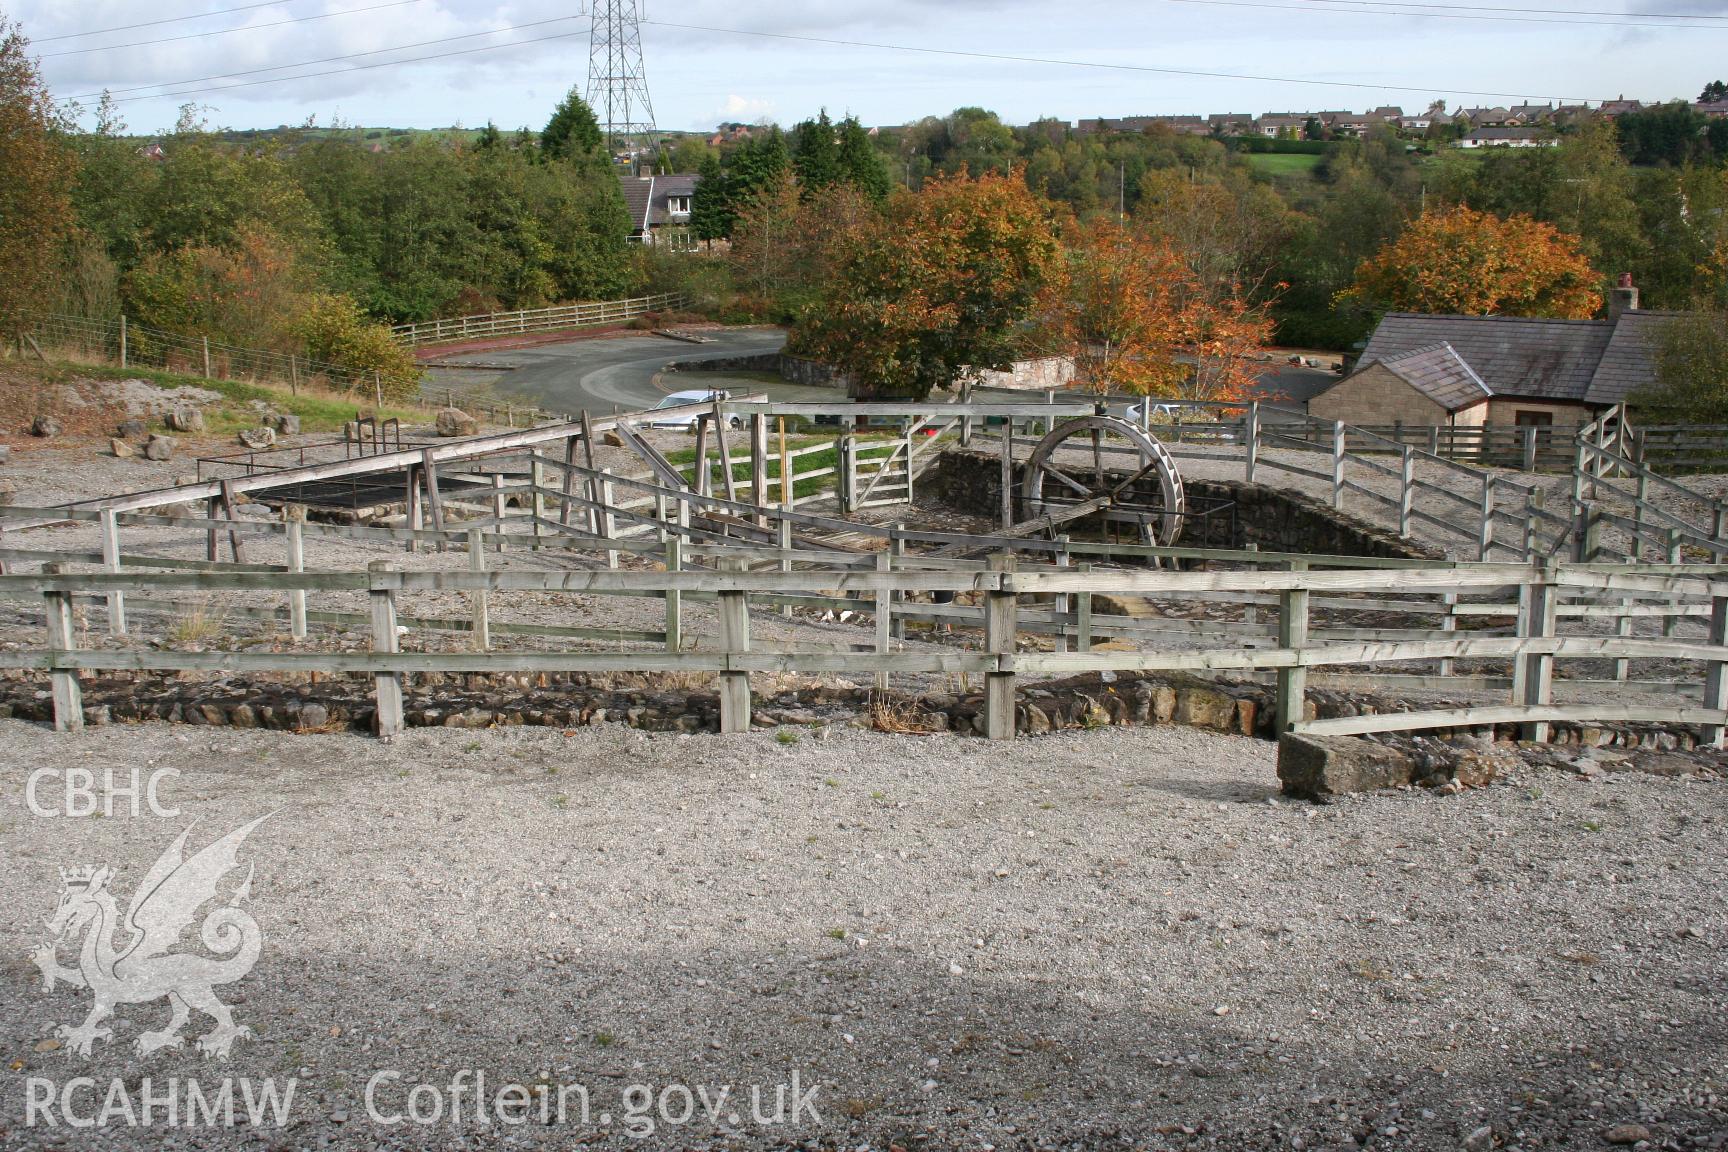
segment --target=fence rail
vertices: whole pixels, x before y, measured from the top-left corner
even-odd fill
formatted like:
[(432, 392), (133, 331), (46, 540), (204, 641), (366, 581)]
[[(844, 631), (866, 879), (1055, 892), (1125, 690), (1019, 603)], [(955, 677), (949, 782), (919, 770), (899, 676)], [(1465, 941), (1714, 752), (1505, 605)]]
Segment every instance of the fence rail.
[(539, 309), (495, 313), (396, 325), (391, 330), (397, 339), (411, 347), (626, 322), (651, 313), (679, 310), (687, 306), (690, 298), (685, 293), (663, 293), (648, 296), (612, 301), (571, 304)]
[[(114, 571), (72, 574), (52, 567), (39, 574), (0, 576), (0, 593), (37, 600), (45, 606), (46, 646), (0, 653), (0, 668), (47, 671), (52, 682), (56, 727), (69, 731), (83, 726), (81, 673), (124, 670), (363, 674), (374, 678), (377, 732), (386, 739), (404, 730), (403, 677), (419, 673), (504, 672), (701, 672), (719, 675), (722, 731), (749, 730), (752, 673), (982, 674), (986, 734), (997, 740), (1014, 737), (1017, 676), (1132, 671), (1274, 673), (1279, 730), (1323, 734), (1518, 723), (1528, 739), (1544, 740), (1551, 722), (1612, 719), (1699, 726), (1704, 741), (1721, 746), (1728, 721), (1728, 575), (1562, 565), (1475, 565), (1417, 570), (1167, 572), (1019, 570), (1012, 557), (998, 554), (982, 570), (925, 570), (886, 554), (870, 569), (819, 566), (788, 572), (739, 552), (719, 552), (713, 569), (685, 568), (681, 541), (672, 540), (666, 570), (404, 571), (383, 560), (362, 571)], [(71, 624), (77, 598), (104, 598), (123, 638), (122, 596), (207, 595), (213, 592), (288, 594), (303, 631), (307, 593), (363, 592), (370, 602), (371, 650), (363, 652), (277, 651), (185, 651), (153, 647), (82, 647)], [(459, 592), (475, 598), (475, 632), (486, 635), (486, 601), (500, 593), (651, 596), (667, 602), (665, 646), (633, 651), (401, 652), (398, 596), (415, 591)], [(1150, 651), (1019, 652), (1018, 634), (1067, 620), (1034, 600), (1073, 594), (1170, 597), (1228, 594), (1271, 598), (1278, 620), (1269, 646)], [(1513, 670), (1511, 704), (1324, 720), (1304, 719), (1308, 671), (1333, 667), (1376, 668), (1418, 661), (1486, 658), (1509, 660)], [(1309, 632), (1318, 598), (1502, 593), (1518, 590), (1517, 624), (1510, 634), (1396, 640), (1323, 638)], [(1680, 660), (1704, 664), (1702, 701), (1600, 707), (1557, 704), (1553, 698), (1555, 660), (1581, 658)], [(876, 651), (763, 650), (751, 643), (750, 598), (833, 600), (851, 594), (875, 606)], [(1709, 631), (1704, 640), (1560, 635), (1561, 601), (1604, 596), (1654, 605), (1702, 597), (1709, 605)], [(958, 617), (983, 633), (981, 650), (893, 650), (893, 617), (931, 612)], [(691, 653), (678, 642), (683, 597), (711, 596), (719, 610), (719, 643)], [(972, 605), (914, 604), (914, 597), (935, 593), (966, 595)], [(484, 548), (475, 530), (472, 555), (483, 565)], [(637, 631), (629, 639), (651, 642), (662, 637)], [(362, 617), (341, 613), (343, 625)]]

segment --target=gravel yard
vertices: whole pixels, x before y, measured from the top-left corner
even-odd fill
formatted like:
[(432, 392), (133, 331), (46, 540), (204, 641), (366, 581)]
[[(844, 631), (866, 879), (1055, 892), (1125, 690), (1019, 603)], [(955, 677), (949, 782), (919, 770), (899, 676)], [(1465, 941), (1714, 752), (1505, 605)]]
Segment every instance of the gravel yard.
[[(1589, 1148), (1638, 1124), (1656, 1147), (1719, 1148), (1728, 1137), (1728, 915), (1723, 902), (1728, 794), (1722, 782), (1612, 772), (1598, 782), (1543, 768), (1459, 797), (1400, 791), (1319, 808), (1278, 802), (1271, 745), (1172, 727), (1075, 733), (999, 746), (952, 738), (891, 737), (850, 728), (730, 737), (649, 735), (621, 728), (412, 733), (398, 742), (146, 726), (67, 736), (1, 721), (9, 780), (0, 809), (0, 987), (0, 1130), (5, 1147), (391, 1148), (627, 1146), (633, 1085), (681, 1117), (683, 1091), (755, 1085), (817, 1089), (797, 1127), (696, 1116), (681, 1126), (652, 1111), (655, 1147)], [(185, 1050), (134, 1056), (132, 1040), (167, 1017), (166, 1003), (122, 1007), (89, 1061), (68, 1053), (52, 1028), (82, 1019), (91, 995), (62, 986), (48, 994), (28, 959), (61, 890), (57, 867), (108, 862), (122, 907), (155, 857), (194, 819), (193, 849), (269, 811), (240, 853), (266, 946), (248, 977), (218, 991), (252, 1032), (222, 1064)], [(81, 1074), (141, 1091), (139, 1077), (296, 1081), (286, 1129), (49, 1128), (25, 1123), (31, 1078), (57, 1085)], [(588, 1089), (589, 1119), (513, 1127), (464, 1121), (386, 1126), (368, 1115), (364, 1088), (381, 1071), (373, 1109), (384, 1120), (403, 1113), (414, 1084), (448, 1102), (458, 1069), (484, 1073), (488, 1097), (508, 1082)], [(20, 786), (37, 768), (179, 769), (159, 792), (179, 817), (49, 818), (31, 814)]]

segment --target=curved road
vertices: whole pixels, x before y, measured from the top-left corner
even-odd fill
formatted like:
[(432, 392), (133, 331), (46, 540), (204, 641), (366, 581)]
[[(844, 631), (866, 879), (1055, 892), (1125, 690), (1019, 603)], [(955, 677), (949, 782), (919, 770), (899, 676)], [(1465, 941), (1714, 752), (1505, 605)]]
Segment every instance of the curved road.
[(505, 350), (477, 352), (450, 358), (446, 363), (470, 363), (487, 368), (465, 369), (433, 368), (428, 371), (426, 390), (434, 396), (442, 385), (461, 391), (486, 388), (502, 399), (521, 400), (555, 412), (605, 414), (651, 407), (669, 392), (715, 387), (764, 391), (776, 399), (833, 398), (836, 391), (732, 376), (720, 372), (675, 375), (656, 385), (655, 378), (670, 362), (712, 359), (778, 352), (787, 338), (780, 330), (747, 329), (707, 331), (712, 341), (693, 345), (647, 334), (597, 338)]

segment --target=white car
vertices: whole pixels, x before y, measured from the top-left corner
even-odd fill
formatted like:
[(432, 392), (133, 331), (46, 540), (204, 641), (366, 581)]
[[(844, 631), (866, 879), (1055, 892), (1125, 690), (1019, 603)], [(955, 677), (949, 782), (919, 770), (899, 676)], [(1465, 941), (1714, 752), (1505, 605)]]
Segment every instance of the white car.
[[(666, 396), (654, 406), (651, 412), (699, 404), (712, 405), (715, 400), (728, 400), (730, 396), (729, 392), (714, 390), (693, 390), (676, 392)], [(694, 430), (700, 413), (690, 412), (682, 414), (648, 418), (645, 422), (651, 428), (672, 428)], [(738, 417), (734, 416), (729, 419), (730, 427), (738, 427), (742, 423)]]

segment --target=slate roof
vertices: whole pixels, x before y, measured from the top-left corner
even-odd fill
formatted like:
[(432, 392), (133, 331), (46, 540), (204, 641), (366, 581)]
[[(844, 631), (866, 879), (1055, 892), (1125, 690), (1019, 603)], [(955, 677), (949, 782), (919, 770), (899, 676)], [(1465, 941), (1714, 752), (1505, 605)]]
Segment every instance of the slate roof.
[(1445, 343), (1495, 396), (1613, 405), (1655, 378), (1650, 338), (1657, 325), (1679, 313), (1635, 310), (1622, 313), (1617, 319), (1580, 320), (1390, 313), (1381, 320), (1364, 351), (1359, 364), (1392, 361)]
[(1382, 365), (1450, 413), (1459, 411), (1485, 401), (1493, 395), (1492, 391), (1447, 342), (1442, 342), (1381, 361)]
[(641, 177), (620, 175), (621, 188), (633, 230), (644, 233), (654, 226), (670, 223), (673, 219), (668, 208), (668, 198), (675, 195), (692, 196), (699, 178), (693, 173)]

